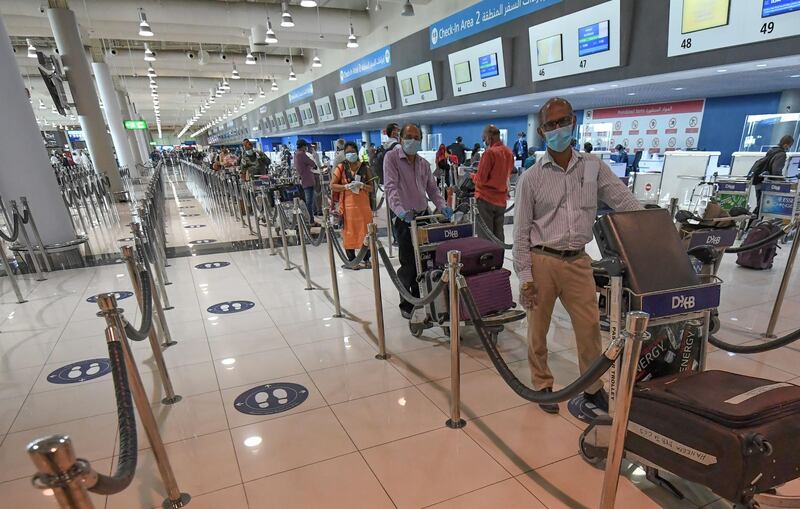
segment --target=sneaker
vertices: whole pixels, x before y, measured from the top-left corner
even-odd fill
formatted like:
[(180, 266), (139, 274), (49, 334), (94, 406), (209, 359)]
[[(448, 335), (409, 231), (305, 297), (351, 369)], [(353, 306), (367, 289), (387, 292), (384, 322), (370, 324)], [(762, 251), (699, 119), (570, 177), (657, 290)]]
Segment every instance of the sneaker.
[[(555, 414), (559, 413), (559, 407), (557, 403), (540, 403), (539, 406), (542, 410), (546, 412), (546, 413)], [(543, 389), (538, 392), (545, 393), (552, 393), (552, 387), (548, 387)]]
[(609, 404), (608, 395), (605, 390), (601, 388), (595, 394), (584, 393), (585, 400), (604, 412), (608, 413), (609, 408)]

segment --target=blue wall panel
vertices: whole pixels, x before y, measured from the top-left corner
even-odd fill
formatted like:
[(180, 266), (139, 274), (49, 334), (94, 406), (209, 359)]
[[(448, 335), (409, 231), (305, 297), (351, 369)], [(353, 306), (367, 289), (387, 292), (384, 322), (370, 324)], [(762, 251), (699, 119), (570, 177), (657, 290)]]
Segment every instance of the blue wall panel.
[[(516, 132), (527, 132), (527, 116), (520, 116), (518, 117), (512, 117), (493, 119), (484, 119), (472, 121), (448, 123), (446, 124), (435, 124), (431, 125), (431, 130), (432, 134), (442, 133), (442, 143), (449, 145), (455, 141), (456, 136), (462, 136), (464, 144), (471, 148), (474, 143), (481, 143), (482, 131), (487, 124), (494, 123), (499, 129), (508, 129), (509, 142), (513, 144), (516, 139)], [(430, 147), (434, 150), (438, 147)]]
[(731, 160), (731, 154), (739, 149), (744, 122), (747, 115), (776, 113), (779, 105), (781, 92), (772, 93), (710, 98), (706, 99), (702, 125), (698, 145), (699, 150), (717, 150), (722, 152), (719, 161), (719, 165), (729, 165)]

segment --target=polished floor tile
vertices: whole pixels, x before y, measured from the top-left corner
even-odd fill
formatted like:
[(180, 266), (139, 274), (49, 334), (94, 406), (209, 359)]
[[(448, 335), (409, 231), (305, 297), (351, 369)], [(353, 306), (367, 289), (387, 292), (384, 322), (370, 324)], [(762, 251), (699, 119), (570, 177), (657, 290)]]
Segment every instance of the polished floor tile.
[(368, 360), (362, 362), (335, 367), (309, 373), (326, 400), (330, 404), (339, 403), (412, 385), (400, 372), (387, 362), (379, 360)]
[(304, 372), (303, 367), (297, 359), (291, 348), (287, 347), (249, 354), (245, 356), (219, 359), (214, 362), (220, 387), (226, 388), (250, 384), (266, 379), (270, 379), (298, 374)]
[[(526, 404), (527, 400), (523, 399), (512, 391), (505, 382), (494, 370), (486, 369), (463, 374), (460, 379), (461, 409), (462, 418), (471, 419), (503, 410)], [(437, 381), (419, 385), (419, 389), (443, 411), (449, 413), (451, 388), (451, 378), (445, 378)]]
[(430, 509), (491, 509), (504, 508), (545, 509), (544, 505), (540, 502), (515, 479), (509, 479), (504, 481), (488, 486), (435, 505), (429, 506)]
[(292, 346), (293, 351), (306, 370), (311, 371), (362, 361), (373, 358), (379, 352), (369, 343), (356, 334), (340, 338)]

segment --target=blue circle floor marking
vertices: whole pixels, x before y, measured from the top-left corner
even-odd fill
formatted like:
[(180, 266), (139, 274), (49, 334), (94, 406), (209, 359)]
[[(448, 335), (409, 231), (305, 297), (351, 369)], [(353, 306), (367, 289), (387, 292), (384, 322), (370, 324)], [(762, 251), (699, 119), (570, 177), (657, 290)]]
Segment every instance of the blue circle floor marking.
[(301, 405), (308, 398), (308, 390), (303, 386), (295, 383), (279, 382), (254, 387), (240, 394), (234, 401), (234, 407), (237, 411), (249, 415), (270, 415), (285, 412)]
[(195, 269), (214, 269), (226, 267), (230, 265), (230, 262), (222, 261), (218, 261), (216, 262), (208, 262), (195, 265)]
[(200, 239), (198, 240), (191, 241), (187, 244), (193, 245), (204, 244), (208, 244), (216, 242), (216, 240), (214, 239)]
[(69, 384), (83, 382), (93, 380), (101, 377), (111, 372), (110, 360), (107, 358), (96, 358), (75, 362), (64, 366), (53, 371), (48, 375), (47, 379), (49, 383), (58, 384)]
[(207, 312), (217, 314), (229, 314), (236, 313), (248, 310), (254, 307), (255, 303), (251, 301), (241, 300), (235, 300), (233, 301), (228, 301), (215, 304), (207, 308)]
[[(129, 291), (118, 291), (113, 293), (117, 301), (125, 299), (133, 296), (133, 292)], [(97, 303), (98, 295), (94, 295), (86, 299), (87, 302), (92, 303)]]

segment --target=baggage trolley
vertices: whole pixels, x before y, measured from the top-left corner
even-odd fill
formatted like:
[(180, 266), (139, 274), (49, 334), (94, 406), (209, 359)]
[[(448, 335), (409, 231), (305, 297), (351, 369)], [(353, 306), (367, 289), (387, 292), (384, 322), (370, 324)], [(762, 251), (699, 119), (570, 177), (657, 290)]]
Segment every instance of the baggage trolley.
[[(445, 222), (443, 215), (422, 215), (414, 218), (411, 225), (411, 233), (420, 295), (424, 297), (441, 276), (442, 270), (435, 267), (434, 258), (436, 247), (444, 241), (474, 236), (474, 225), (470, 223), (461, 223)], [(420, 337), (425, 330), (434, 326), (441, 326), (446, 336), (450, 335), (448, 300), (444, 292), (440, 297), (422, 308), (415, 309), (409, 322), (410, 333), (415, 337)], [(524, 319), (526, 315), (525, 311), (513, 308), (508, 310), (482, 317), (489, 330), (492, 341), (496, 343), (498, 334), (504, 329), (503, 325)], [(462, 319), (459, 323), (471, 327), (472, 321)]]

